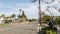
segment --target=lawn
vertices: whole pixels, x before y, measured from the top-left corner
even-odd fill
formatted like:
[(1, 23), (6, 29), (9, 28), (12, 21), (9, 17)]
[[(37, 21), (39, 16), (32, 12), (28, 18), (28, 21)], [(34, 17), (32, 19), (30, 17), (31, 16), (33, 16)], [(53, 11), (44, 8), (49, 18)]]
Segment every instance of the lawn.
[(10, 26), (14, 24), (12, 24), (0, 24), (0, 26)]
[(48, 29), (46, 33), (49, 34), (57, 34), (56, 31), (49, 30)]

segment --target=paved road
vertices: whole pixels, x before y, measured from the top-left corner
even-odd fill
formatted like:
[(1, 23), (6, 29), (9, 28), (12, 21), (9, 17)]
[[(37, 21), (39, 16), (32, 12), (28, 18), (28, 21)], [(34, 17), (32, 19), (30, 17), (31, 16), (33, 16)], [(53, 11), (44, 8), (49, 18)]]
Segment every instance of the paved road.
[(0, 30), (0, 34), (37, 34), (37, 27), (38, 29), (37, 25), (38, 27), (38, 22), (36, 22), (32, 23), (22, 24), (19, 24), (15, 26), (7, 28), (1, 29)]

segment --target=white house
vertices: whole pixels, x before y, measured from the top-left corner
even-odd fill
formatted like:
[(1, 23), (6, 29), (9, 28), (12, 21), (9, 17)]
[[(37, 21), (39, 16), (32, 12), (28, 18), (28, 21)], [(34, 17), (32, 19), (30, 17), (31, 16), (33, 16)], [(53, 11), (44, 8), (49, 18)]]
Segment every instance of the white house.
[(2, 17), (1, 15), (3, 14), (0, 14), (0, 22), (1, 24), (4, 19), (3, 15)]
[(0, 22), (1, 24), (4, 19), (3, 17), (0, 17)]
[(5, 17), (0, 15), (0, 23), (2, 24), (6, 22), (7, 21), (12, 21), (14, 19), (10, 18), (12, 17), (6, 16)]

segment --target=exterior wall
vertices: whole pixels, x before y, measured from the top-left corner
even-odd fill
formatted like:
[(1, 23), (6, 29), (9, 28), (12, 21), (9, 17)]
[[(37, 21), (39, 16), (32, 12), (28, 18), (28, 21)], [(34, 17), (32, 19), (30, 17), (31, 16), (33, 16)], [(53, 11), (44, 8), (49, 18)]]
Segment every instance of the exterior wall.
[(6, 20), (10, 21), (8, 20), (15, 20), (13, 18), (9, 18), (7, 19), (3, 17), (0, 17), (0, 22), (1, 24), (6, 22), (4, 21)]
[(4, 19), (2, 16), (0, 19), (0, 22), (1, 24)]
[(1, 24), (1, 20), (0, 18), (0, 22)]

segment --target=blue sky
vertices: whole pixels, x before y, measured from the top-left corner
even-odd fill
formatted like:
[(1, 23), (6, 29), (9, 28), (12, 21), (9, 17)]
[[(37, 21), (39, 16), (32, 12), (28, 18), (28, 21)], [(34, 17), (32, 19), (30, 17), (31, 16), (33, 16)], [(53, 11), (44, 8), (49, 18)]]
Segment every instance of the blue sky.
[[(37, 2), (33, 3), (31, 1), (33, 0), (0, 0), (0, 14), (4, 14), (8, 16), (14, 13), (17, 15), (20, 13), (19, 10), (20, 9), (24, 10), (25, 12), (25, 13), (30, 20), (30, 18), (34, 18), (38, 19), (38, 7), (37, 9), (38, 5)], [(57, 10), (59, 7), (58, 8), (59, 4), (60, 3), (56, 3), (60, 0), (56, 0), (51, 4), (47, 4), (42, 1), (41, 2), (41, 10), (48, 14), (50, 14), (46, 11), (45, 11), (47, 6), (49, 6), (54, 7), (52, 6), (58, 7)], [(52, 9), (54, 15), (59, 15), (59, 13), (56, 9), (52, 8), (49, 9), (51, 10)], [(57, 5), (56, 6), (56, 4), (57, 4)]]
[[(19, 10), (20, 9), (24, 10), (26, 15), (27, 15), (28, 18), (37, 18), (38, 17), (36, 13), (37, 12), (32, 11), (34, 12), (31, 11), (35, 9), (32, 9), (35, 7), (33, 7), (30, 12), (30, 8), (32, 7), (29, 6), (35, 5), (30, 1), (32, 0), (0, 0), (0, 13), (3, 14), (7, 15), (7, 16), (12, 14), (15, 13), (17, 15), (20, 13)], [(36, 15), (36, 16), (35, 17), (35, 15)]]

